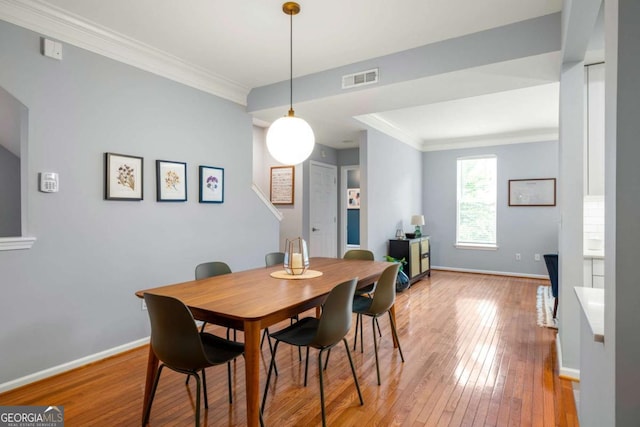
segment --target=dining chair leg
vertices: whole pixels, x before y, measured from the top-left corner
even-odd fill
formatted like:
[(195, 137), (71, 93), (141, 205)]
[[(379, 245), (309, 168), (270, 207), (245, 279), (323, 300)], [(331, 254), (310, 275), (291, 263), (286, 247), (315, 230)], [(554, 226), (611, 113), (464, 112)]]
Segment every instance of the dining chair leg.
[[(362, 314), (360, 314), (361, 318), (360, 325), (360, 339), (361, 349), (361, 353), (364, 353), (363, 340), (363, 325), (364, 319), (362, 318)], [(375, 337), (375, 334), (374, 335)]]
[(262, 349), (265, 339), (267, 336), (268, 332), (268, 328), (265, 328), (265, 330), (263, 332), (261, 340), (260, 347)]
[(321, 407), (322, 423), (323, 427), (326, 427), (325, 407), (323, 382), (322, 355), (324, 349), (321, 349), (318, 354), (318, 363), (319, 379), (320, 393)]
[(398, 347), (402, 362), (404, 363), (404, 359), (397, 331), (393, 317), (390, 312), (388, 312), (391, 326), (395, 339), (398, 345)]
[(268, 389), (270, 382), (271, 375), (274, 367), (275, 362), (275, 358), (279, 342), (281, 342), (276, 340), (273, 351), (272, 356), (272, 358), (269, 369), (265, 385), (265, 388), (260, 409), (261, 414), (264, 410)]
[(558, 301), (558, 297), (556, 297), (555, 300), (554, 305), (553, 316), (554, 320), (557, 316)]
[(362, 406), (364, 403), (356, 373), (352, 358), (346, 338), (343, 338), (343, 340), (349, 361), (351, 368), (354, 380), (358, 394), (360, 403)]
[(145, 427), (148, 423), (150, 417), (150, 413), (152, 405), (157, 388), (159, 381), (161, 372), (165, 365), (161, 364), (159, 367), (152, 387), (144, 417), (143, 416), (142, 427)]
[(331, 349), (330, 347), (327, 351), (327, 354), (325, 360), (324, 370), (326, 371), (328, 365), (329, 357), (331, 353)]
[(202, 369), (202, 381), (204, 396), (204, 404), (205, 408), (208, 408), (208, 398), (206, 380), (206, 376), (205, 369)]
[(196, 402), (196, 412), (195, 417), (196, 421), (195, 423), (196, 427), (199, 427), (200, 423), (200, 402), (201, 384), (199, 376), (197, 373), (194, 373), (194, 377), (196, 378), (196, 387), (197, 391)]
[(356, 317), (356, 322), (355, 329), (354, 340), (353, 351), (356, 351), (358, 336), (359, 327), (360, 319), (360, 314), (357, 314)]
[(376, 319), (375, 324), (376, 324), (379, 336), (380, 337), (382, 337), (382, 335), (379, 323), (377, 318), (374, 319)]
[(308, 368), (309, 356), (309, 347), (306, 347), (305, 367), (304, 384), (305, 388), (307, 385)]
[[(263, 334), (261, 343), (260, 347), (261, 349), (265, 338), (266, 336), (269, 346), (270, 352), (273, 356), (273, 348), (271, 340), (270, 340), (268, 328), (265, 328)], [(278, 375), (277, 363), (274, 367), (274, 372), (277, 377)]]
[(378, 353), (377, 338), (376, 336), (375, 317), (372, 317), (372, 328), (373, 336), (374, 348), (376, 367), (377, 379), (378, 385), (381, 385), (379, 366)]
[(231, 361), (227, 361), (228, 384), (229, 404), (232, 404), (232, 393), (231, 366)]

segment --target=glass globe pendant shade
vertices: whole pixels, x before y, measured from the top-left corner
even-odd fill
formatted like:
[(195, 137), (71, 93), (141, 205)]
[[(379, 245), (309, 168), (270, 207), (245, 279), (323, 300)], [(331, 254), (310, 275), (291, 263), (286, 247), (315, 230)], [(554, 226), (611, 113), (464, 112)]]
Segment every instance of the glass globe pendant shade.
[(312, 129), (306, 121), (292, 115), (278, 118), (269, 128), (266, 137), (266, 143), (269, 152), (274, 159), (283, 164), (290, 165), (295, 165), (300, 163), (307, 159), (311, 154), (313, 150), (315, 142), (315, 137)]

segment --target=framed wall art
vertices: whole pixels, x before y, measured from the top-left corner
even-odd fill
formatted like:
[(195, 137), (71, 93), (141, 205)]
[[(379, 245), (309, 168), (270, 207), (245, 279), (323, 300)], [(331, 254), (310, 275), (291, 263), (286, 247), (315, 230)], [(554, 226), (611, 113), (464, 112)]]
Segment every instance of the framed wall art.
[(112, 153), (105, 153), (105, 200), (139, 201), (143, 200), (143, 158), (141, 157)]
[(556, 178), (544, 178), (542, 179), (516, 179), (508, 181), (509, 190), (509, 206), (556, 206)]
[(360, 189), (358, 188), (350, 188), (348, 189), (347, 190), (347, 208), (350, 209), (360, 209)]
[(222, 168), (207, 166), (199, 166), (199, 203), (224, 203), (224, 169)]
[(168, 202), (178, 202), (187, 200), (186, 164), (183, 162), (179, 162), (160, 160), (156, 160), (156, 167), (157, 191), (157, 201)]
[(295, 170), (295, 166), (276, 166), (271, 167), (270, 176), (270, 201), (275, 205), (294, 205), (294, 192)]

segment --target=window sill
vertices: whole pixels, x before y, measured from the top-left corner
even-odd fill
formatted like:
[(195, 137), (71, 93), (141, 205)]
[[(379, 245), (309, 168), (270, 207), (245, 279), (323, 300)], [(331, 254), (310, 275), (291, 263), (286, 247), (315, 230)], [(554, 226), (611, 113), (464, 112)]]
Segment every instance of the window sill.
[(458, 243), (454, 245), (457, 249), (462, 249), (483, 250), (497, 250), (498, 246), (496, 245), (484, 244), (467, 244), (469, 243), (462, 244)]
[(15, 250), (30, 249), (37, 239), (34, 237), (7, 237), (5, 238), (0, 238), (0, 251)]

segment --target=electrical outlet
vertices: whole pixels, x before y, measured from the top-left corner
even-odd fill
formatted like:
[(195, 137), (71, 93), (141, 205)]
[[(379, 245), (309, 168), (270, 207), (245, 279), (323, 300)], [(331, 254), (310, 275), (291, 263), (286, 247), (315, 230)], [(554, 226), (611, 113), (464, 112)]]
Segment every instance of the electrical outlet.
[(540, 254), (535, 254), (534, 256), (534, 260), (536, 261), (540, 261), (541, 259), (541, 258)]
[(516, 253), (515, 256), (516, 261), (520, 261), (521, 259), (521, 255), (520, 253)]
[(142, 298), (141, 309), (142, 311), (146, 311), (147, 309), (146, 301), (143, 299)]

